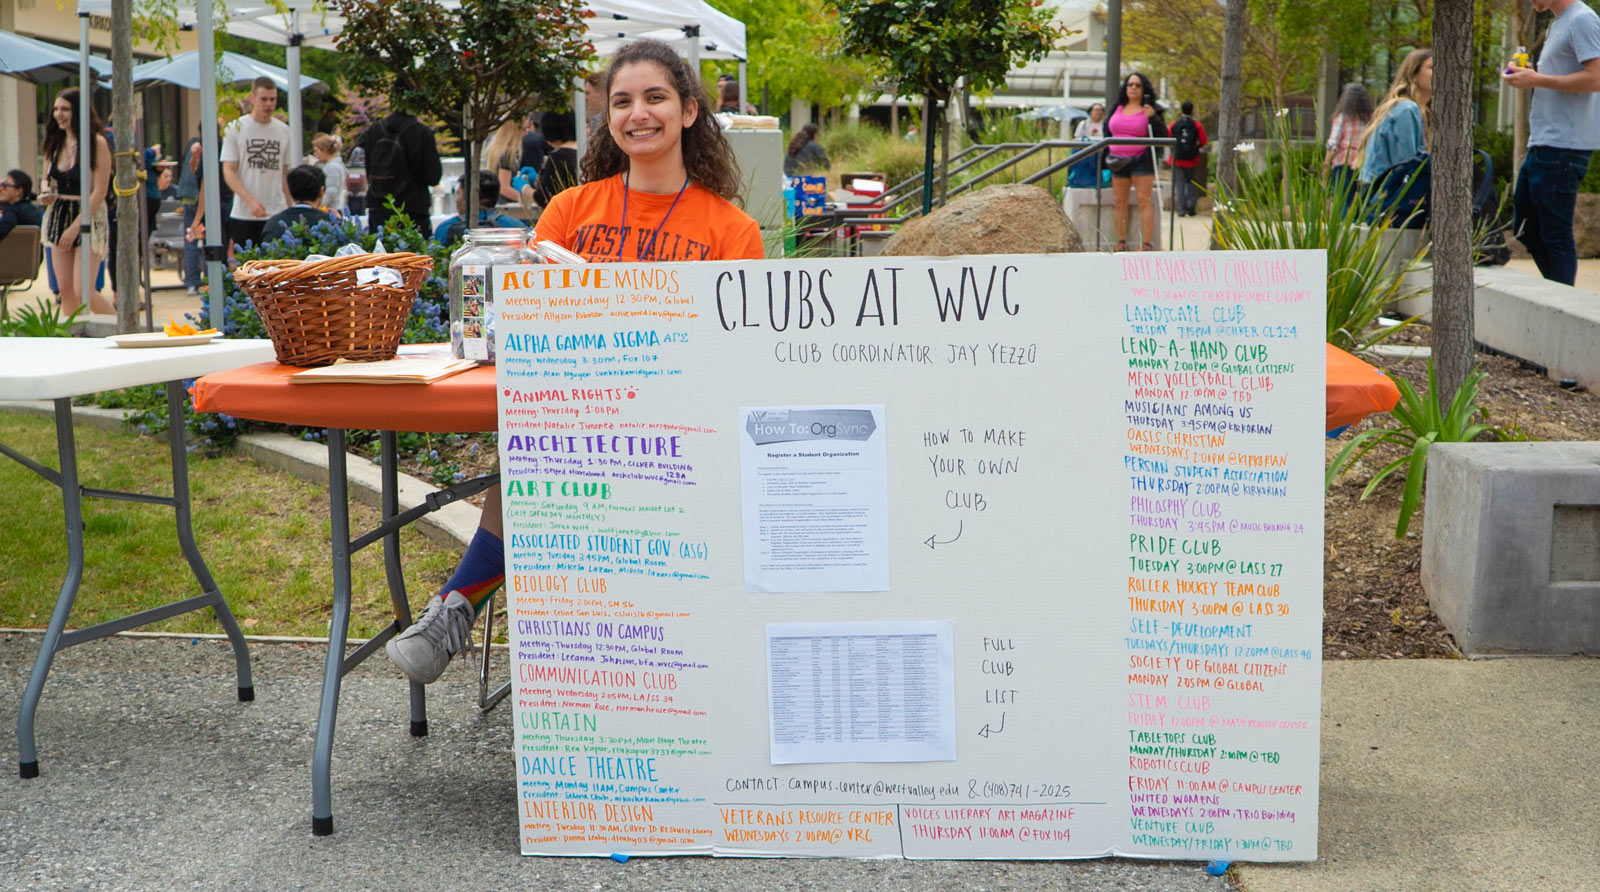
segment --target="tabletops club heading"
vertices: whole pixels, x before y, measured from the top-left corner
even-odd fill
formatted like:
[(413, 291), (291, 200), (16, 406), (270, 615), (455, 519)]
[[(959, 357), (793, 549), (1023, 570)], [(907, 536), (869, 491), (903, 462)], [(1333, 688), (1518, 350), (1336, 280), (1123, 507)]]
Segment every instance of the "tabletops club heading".
[[(716, 275), (714, 294), (718, 324), (729, 333), (745, 329), (804, 330), (842, 325), (887, 327), (900, 325), (903, 314), (932, 313), (940, 323), (980, 322), (1019, 316), (1023, 307), (1012, 277), (1020, 272), (1015, 265), (985, 264), (937, 264), (904, 276), (908, 266), (864, 267), (853, 264), (847, 273), (825, 267), (807, 266), (774, 270), (729, 269)], [(519, 295), (550, 294), (566, 291), (601, 292), (636, 291), (657, 295), (664, 305), (696, 303), (693, 297), (680, 295), (679, 270), (673, 267), (629, 266), (545, 266), (497, 267), (498, 300), (505, 306), (517, 306)]]

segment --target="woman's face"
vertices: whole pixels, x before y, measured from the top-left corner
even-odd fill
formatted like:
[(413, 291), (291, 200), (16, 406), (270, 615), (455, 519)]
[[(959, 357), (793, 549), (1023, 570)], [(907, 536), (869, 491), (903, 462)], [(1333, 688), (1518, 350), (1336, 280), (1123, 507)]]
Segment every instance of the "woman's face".
[(9, 176), (0, 176), (0, 203), (15, 203), (21, 198), (21, 190), (12, 180)]
[(73, 109), (69, 101), (64, 98), (57, 98), (52, 109), (52, 118), (60, 129), (70, 132), (72, 128)]
[(1093, 121), (1097, 124), (1100, 123), (1100, 119), (1106, 117), (1106, 107), (1097, 102), (1093, 105), (1089, 106), (1089, 120)]
[(611, 135), (623, 152), (634, 160), (652, 160), (681, 152), (682, 132), (697, 119), (698, 107), (692, 99), (686, 104), (673, 85), (671, 76), (665, 68), (653, 62), (638, 62), (626, 65), (614, 73), (610, 87), (608, 125)]
[(1419, 89), (1427, 93), (1431, 94), (1434, 62), (1431, 57), (1424, 61), (1416, 76), (1416, 83)]
[(1130, 104), (1142, 104), (1144, 93), (1142, 81), (1138, 78), (1129, 78), (1125, 83), (1125, 88), (1127, 97)]

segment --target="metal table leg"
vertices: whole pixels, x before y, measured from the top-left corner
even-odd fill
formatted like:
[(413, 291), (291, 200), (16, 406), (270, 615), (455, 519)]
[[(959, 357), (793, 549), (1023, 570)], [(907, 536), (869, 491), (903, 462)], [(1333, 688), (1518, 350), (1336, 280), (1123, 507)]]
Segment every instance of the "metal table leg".
[(238, 699), (245, 702), (254, 701), (254, 694), (248, 648), (239, 625), (219, 590), (196, 544), (192, 527), (184, 417), (183, 387), (181, 380), (166, 383), (169, 423), (168, 434), (178, 537), (181, 549), (202, 591), (214, 598), (212, 605), (214, 614), (226, 633), (235, 655)]
[[(422, 504), (401, 512), (398, 506), (398, 481), (396, 435), (390, 431), (381, 432), (382, 472), (381, 520), (377, 528), (351, 538), (344, 430), (328, 429), (327, 438), (334, 587), (333, 607), (313, 762), (313, 834), (323, 836), (332, 834), (331, 793), (331, 754), (342, 676), (385, 647), (386, 642), (412, 623), (402, 570), (399, 531), (422, 516), (498, 484), (499, 474), (483, 476), (430, 494)], [(354, 651), (345, 655), (352, 601), (351, 558), (356, 552), (381, 540), (384, 546), (386, 577), (396, 620)], [(409, 682), (411, 734), (419, 737), (428, 734), (424, 686)]]
[(39, 772), (34, 735), (34, 718), (40, 695), (81, 582), (84, 562), (81, 496), (77, 474), (75, 444), (72, 426), (71, 398), (55, 400), (55, 415), (59, 465), (59, 483), (63, 496), (69, 567), (22, 699), (18, 720), (19, 776), (25, 779), (37, 777)]
[[(21, 703), (18, 720), (19, 772), (23, 779), (39, 775), (34, 726), (37, 707), (55, 652), (172, 616), (209, 607), (225, 630), (235, 653), (238, 698), (242, 701), (254, 700), (247, 644), (198, 549), (192, 526), (183, 407), (183, 381), (166, 382), (169, 416), (168, 440), (173, 489), (171, 497), (81, 487), (78, 478), (71, 398), (56, 399), (55, 404), (59, 471), (54, 471), (1, 446), (0, 452), (22, 463), (62, 489), (68, 549), (68, 570)], [(69, 632), (64, 629), (81, 585), (84, 564), (82, 502), (85, 496), (165, 505), (174, 509), (179, 545), (203, 594)]]
[(333, 584), (333, 608), (313, 759), (313, 834), (321, 836), (330, 835), (333, 830), (331, 807), (331, 754), (351, 606), (351, 549), (345, 451), (345, 430), (329, 428), (327, 437), (330, 501)]
[[(399, 535), (399, 527), (383, 537), (386, 578), (396, 618), (396, 633), (410, 627), (412, 620), (402, 569)], [(380, 433), (382, 486), (381, 522), (386, 523), (399, 514), (396, 435), (394, 431), (384, 431)], [(410, 681), (410, 734), (417, 737), (427, 736), (428, 731), (424, 685)]]

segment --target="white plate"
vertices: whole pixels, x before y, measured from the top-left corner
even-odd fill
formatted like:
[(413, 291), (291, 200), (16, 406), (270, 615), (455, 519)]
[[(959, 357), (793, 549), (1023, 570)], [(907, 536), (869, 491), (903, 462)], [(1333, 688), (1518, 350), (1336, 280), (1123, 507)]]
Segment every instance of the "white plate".
[(220, 332), (182, 336), (169, 336), (161, 332), (148, 332), (117, 335), (107, 338), (119, 347), (128, 348), (174, 347), (205, 344), (220, 336)]

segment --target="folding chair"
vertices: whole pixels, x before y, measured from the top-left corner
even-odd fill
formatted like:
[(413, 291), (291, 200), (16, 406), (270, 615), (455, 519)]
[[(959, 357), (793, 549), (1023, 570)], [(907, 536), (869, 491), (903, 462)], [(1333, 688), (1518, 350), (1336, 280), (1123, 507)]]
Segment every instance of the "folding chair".
[(36, 278), (43, 262), (42, 233), (40, 226), (16, 226), (4, 239), (0, 239), (0, 320), (9, 319), (9, 312), (7, 303), (10, 291), (19, 286), (29, 286)]

